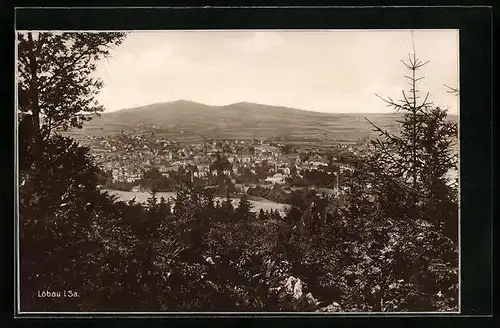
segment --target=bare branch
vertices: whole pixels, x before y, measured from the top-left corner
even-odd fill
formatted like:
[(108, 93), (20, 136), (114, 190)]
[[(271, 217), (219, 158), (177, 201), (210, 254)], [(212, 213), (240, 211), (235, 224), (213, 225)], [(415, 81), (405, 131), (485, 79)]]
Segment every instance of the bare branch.
[(429, 60), (425, 62), (420, 64), (418, 67), (419, 68), (420, 68), (428, 64), (430, 61)]
[(411, 106), (411, 103), (408, 99), (403, 89), (402, 92), (404, 99), (405, 103), (409, 106)]
[(373, 126), (375, 130), (373, 131), (378, 132), (379, 132), (383, 135), (388, 139), (392, 141), (396, 141), (400, 142), (401, 140), (401, 139), (393, 135), (392, 135), (388, 132), (383, 130), (367, 118), (365, 116), (365, 120), (366, 120)]
[(420, 110), (430, 103), (427, 103), (427, 100), (429, 96), (429, 92), (427, 92), (426, 96), (423, 102), (422, 103), (417, 109)]
[(393, 101), (392, 98), (388, 97), (390, 99), (388, 100), (383, 98), (377, 94), (375, 94), (376, 96), (385, 102), (387, 107), (393, 107), (398, 111), (403, 110), (407, 110), (408, 109), (403, 106), (398, 104)]
[(457, 95), (459, 94), (459, 90), (458, 88), (454, 88), (449, 86), (445, 84), (442, 84), (448, 89), (450, 90), (447, 90), (447, 93), (449, 93)]

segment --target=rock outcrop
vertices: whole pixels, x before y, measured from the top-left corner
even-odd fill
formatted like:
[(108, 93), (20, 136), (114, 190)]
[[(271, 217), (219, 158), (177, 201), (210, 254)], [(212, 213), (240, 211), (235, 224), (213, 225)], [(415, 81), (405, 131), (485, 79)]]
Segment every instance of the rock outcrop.
[(334, 302), (329, 305), (325, 307), (319, 308), (321, 309), (316, 310), (316, 312), (341, 312), (342, 310), (341, 306), (336, 302)]

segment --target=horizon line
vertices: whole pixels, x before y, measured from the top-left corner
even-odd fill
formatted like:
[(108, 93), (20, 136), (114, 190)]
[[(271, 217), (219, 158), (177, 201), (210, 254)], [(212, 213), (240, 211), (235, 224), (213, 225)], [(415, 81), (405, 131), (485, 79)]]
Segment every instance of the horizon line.
[[(379, 114), (401, 114), (395, 111), (373, 112), (345, 112), (341, 111), (329, 112), (287, 106), (285, 105), (278, 105), (266, 104), (257, 102), (245, 101), (239, 101), (222, 105), (212, 105), (196, 101), (184, 99), (177, 99), (179, 100), (157, 102), (118, 109), (112, 110), (105, 110), (99, 114), (107, 114), (114, 113), (126, 110), (132, 110), (157, 105), (169, 104), (185, 102), (186, 103), (191, 103), (205, 106), (210, 107), (227, 107), (240, 104), (248, 104), (265, 106), (272, 107), (278, 107), (308, 112), (312, 112), (322, 114), (341, 114), (356, 115)], [(448, 113), (446, 114), (454, 116), (459, 116), (459, 113)]]

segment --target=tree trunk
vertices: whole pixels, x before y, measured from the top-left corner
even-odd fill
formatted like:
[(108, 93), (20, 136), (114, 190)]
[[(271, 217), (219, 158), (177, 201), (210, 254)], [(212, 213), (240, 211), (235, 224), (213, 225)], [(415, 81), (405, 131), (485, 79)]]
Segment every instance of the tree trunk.
[(33, 154), (35, 159), (38, 158), (41, 153), (42, 149), (42, 140), (40, 122), (39, 94), (37, 71), (38, 69), (37, 55), (38, 53), (38, 47), (33, 40), (32, 33), (28, 33), (28, 39), (31, 45), (31, 50), (29, 54), (29, 64), (31, 77), (29, 95), (30, 93), (30, 107), (32, 114), (33, 130)]

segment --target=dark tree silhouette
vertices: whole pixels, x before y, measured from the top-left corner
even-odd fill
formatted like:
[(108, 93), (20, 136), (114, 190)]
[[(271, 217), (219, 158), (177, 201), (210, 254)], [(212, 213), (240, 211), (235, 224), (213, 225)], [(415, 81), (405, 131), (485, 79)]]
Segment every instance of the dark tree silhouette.
[(81, 293), (89, 290), (89, 280), (96, 268), (92, 259), (99, 244), (96, 240), (92, 223), (99, 208), (108, 201), (97, 189), (97, 167), (93, 164), (86, 148), (80, 146), (70, 138), (54, 136), (46, 140), (46, 150), (38, 159), (39, 165), (35, 168), (20, 172), (20, 197), (19, 201), (20, 223), (20, 270), (21, 280), (20, 284), (22, 309), (35, 311), (46, 310), (72, 310), (79, 303), (75, 300), (56, 299), (49, 301), (37, 297), (37, 291), (45, 289), (54, 290), (77, 290)]
[(240, 198), (240, 200), (235, 212), (238, 220), (247, 221), (254, 216), (251, 210), (253, 208), (253, 204), (248, 200), (248, 196), (244, 193)]
[(229, 192), (221, 205), (221, 209), (224, 220), (225, 221), (230, 221), (232, 218), (234, 214), (234, 207), (232, 203), (232, 199), (230, 197)]
[(258, 218), (261, 222), (262, 221), (267, 219), (267, 216), (263, 209), (262, 208), (259, 211)]
[[(389, 186), (396, 187), (400, 182), (404, 188), (395, 192), (394, 197), (390, 202), (394, 204), (399, 201), (408, 203), (410, 212), (414, 218), (417, 213), (427, 213), (426, 220), (434, 221), (439, 228), (447, 230), (450, 237), (457, 240), (456, 230), (451, 227), (458, 225), (458, 217), (451, 212), (448, 216), (436, 211), (432, 213), (428, 211), (421, 211), (430, 207), (435, 209), (438, 203), (450, 209), (458, 191), (447, 183), (447, 172), (457, 169), (458, 154), (454, 153), (452, 146), (456, 141), (458, 134), (458, 125), (447, 120), (447, 111), (435, 106), (429, 100), (429, 92), (422, 100), (416, 83), (424, 78), (417, 76), (417, 71), (428, 63), (420, 61), (414, 53), (407, 62), (403, 62), (411, 74), (404, 77), (409, 80), (410, 87), (409, 94), (403, 90), (401, 100), (395, 101), (391, 98), (386, 99), (382, 98), (388, 105), (397, 111), (404, 113), (403, 120), (399, 121), (401, 125), (401, 133), (397, 135), (388, 133), (369, 121), (381, 137), (372, 143), (376, 154), (372, 159), (372, 164), (378, 168), (379, 180), (387, 182), (388, 190), (397, 190)], [(406, 193), (409, 198), (400, 198)]]
[(96, 61), (109, 56), (112, 46), (121, 44), (125, 37), (125, 33), (85, 33), (19, 32), (17, 36), (18, 60), (18, 107), (21, 118), (25, 115), (32, 115), (33, 132), (37, 148), (41, 147), (41, 142), (47, 138), (53, 130), (58, 129), (66, 130), (71, 127), (81, 127), (83, 122), (91, 119), (92, 115), (104, 109), (98, 104), (95, 97), (103, 85), (102, 81), (93, 77), (92, 74), (96, 68)]

